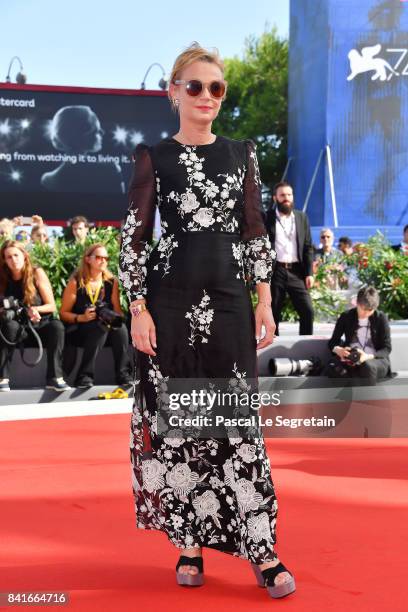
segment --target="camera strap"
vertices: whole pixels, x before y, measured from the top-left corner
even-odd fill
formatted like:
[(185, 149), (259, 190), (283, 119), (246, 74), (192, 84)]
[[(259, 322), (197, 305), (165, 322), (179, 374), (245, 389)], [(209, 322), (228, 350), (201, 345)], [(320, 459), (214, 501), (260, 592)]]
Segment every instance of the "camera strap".
[(39, 353), (37, 358), (31, 363), (25, 360), (24, 355), (24, 350), (25, 348), (22, 340), (20, 340), (19, 347), (21, 358), (24, 364), (29, 367), (34, 367), (41, 361), (43, 354), (43, 346), (39, 335), (33, 326), (30, 320), (28, 320), (26, 325), (30, 330), (34, 337), (38, 345)]
[[(25, 365), (29, 367), (34, 367), (41, 361), (43, 354), (43, 346), (40, 337), (29, 319), (24, 325), (20, 325), (20, 329), (16, 341), (12, 342), (5, 337), (0, 328), (0, 337), (4, 343), (10, 346), (19, 348), (22, 360)], [(31, 363), (26, 361), (24, 357), (24, 341), (27, 336), (27, 331), (27, 327), (32, 333), (38, 345), (39, 354), (35, 361)]]
[(23, 335), (25, 331), (24, 326), (21, 326), (16, 341), (11, 341), (7, 339), (4, 335), (1, 330), (1, 325), (0, 327), (0, 337), (3, 342), (9, 346), (13, 346), (14, 347), (21, 343), (24, 339)]

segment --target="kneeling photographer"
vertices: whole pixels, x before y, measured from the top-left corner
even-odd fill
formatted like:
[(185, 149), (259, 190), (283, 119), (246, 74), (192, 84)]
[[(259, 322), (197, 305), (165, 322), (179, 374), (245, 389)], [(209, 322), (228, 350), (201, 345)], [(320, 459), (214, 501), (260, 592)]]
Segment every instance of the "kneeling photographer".
[(357, 296), (357, 306), (341, 314), (335, 326), (332, 337), (329, 342), (329, 348), (335, 355), (328, 365), (328, 377), (350, 379), (352, 385), (375, 385), (381, 379), (391, 375), (389, 355), (391, 351), (391, 339), (389, 323), (386, 315), (378, 310), (379, 302), (379, 294), (374, 287), (367, 286), (360, 289)]
[(2, 245), (0, 252), (0, 391), (10, 391), (9, 378), (10, 365), (14, 349), (18, 345), (34, 341), (41, 354), (43, 344), (47, 352), (47, 361), (46, 388), (51, 388), (57, 391), (62, 391), (70, 389), (63, 378), (62, 367), (62, 357), (64, 342), (64, 328), (62, 322), (52, 317), (56, 307), (52, 289), (48, 277), (42, 268), (33, 266), (28, 253), (20, 242), (9, 240)]
[(108, 269), (108, 256), (105, 246), (97, 242), (86, 249), (78, 268), (69, 281), (63, 293), (60, 314), (61, 319), (67, 324), (66, 333), (66, 344), (72, 346), (78, 346), (84, 349), (75, 384), (76, 387), (85, 389), (93, 386), (97, 354), (108, 338), (112, 348), (114, 357), (116, 381), (119, 386), (132, 385), (131, 366), (128, 351), (129, 337), (120, 305), (118, 280), (111, 273)]

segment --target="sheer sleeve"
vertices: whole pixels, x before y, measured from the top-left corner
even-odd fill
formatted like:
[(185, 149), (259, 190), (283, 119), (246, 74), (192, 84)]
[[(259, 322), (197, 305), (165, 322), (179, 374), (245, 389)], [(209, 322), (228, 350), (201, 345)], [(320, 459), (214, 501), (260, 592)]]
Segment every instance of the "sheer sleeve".
[(243, 254), (245, 271), (251, 278), (252, 283), (257, 284), (260, 282), (270, 282), (272, 274), (273, 261), (276, 256), (275, 251), (272, 250), (269, 238), (263, 221), (261, 209), (262, 198), (261, 197), (261, 183), (255, 143), (250, 140), (245, 141), (247, 157), (247, 168), (244, 180), (244, 211), (241, 232), (241, 239), (243, 243)]
[(136, 148), (133, 156), (134, 162), (133, 174), (129, 186), (129, 207), (122, 232), (119, 262), (119, 276), (127, 295), (129, 302), (146, 297), (146, 276), (147, 270), (146, 265), (152, 249), (151, 243), (152, 239), (156, 205), (155, 179), (153, 167), (148, 146), (140, 144)]

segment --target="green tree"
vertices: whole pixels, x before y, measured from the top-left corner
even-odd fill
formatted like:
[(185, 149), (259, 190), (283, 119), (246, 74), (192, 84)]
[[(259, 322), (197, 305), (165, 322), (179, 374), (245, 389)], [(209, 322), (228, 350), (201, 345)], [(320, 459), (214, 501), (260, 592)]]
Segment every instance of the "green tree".
[(225, 60), (225, 77), (228, 82), (228, 91), (216, 124), (217, 131), (228, 137), (236, 139), (252, 138), (256, 142), (262, 182), (270, 188), (281, 179), (286, 163), (287, 155), (287, 101), (288, 79), (288, 40), (279, 37), (274, 26), (270, 31), (266, 31), (258, 38), (254, 36), (247, 38), (242, 59), (236, 57)]

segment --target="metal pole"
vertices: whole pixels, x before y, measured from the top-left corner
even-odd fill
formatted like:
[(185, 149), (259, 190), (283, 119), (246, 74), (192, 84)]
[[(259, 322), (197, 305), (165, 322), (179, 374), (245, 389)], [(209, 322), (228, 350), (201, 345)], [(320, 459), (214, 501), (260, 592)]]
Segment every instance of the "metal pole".
[(328, 167), (329, 179), (331, 194), (332, 208), (333, 212), (334, 225), (337, 229), (338, 225), (337, 209), (336, 200), (334, 183), (332, 159), (330, 146), (327, 143), (326, 147), (327, 163)]
[(283, 175), (282, 174), (281, 181), (285, 181), (290, 165), (293, 159), (293, 157), (289, 157), (286, 164)]
[(320, 152), (318, 160), (316, 164), (315, 168), (307, 194), (305, 200), (303, 207), (303, 212), (307, 212), (306, 211), (308, 204), (314, 185), (317, 175), (321, 162), (324, 151), (324, 149), (323, 148)]

